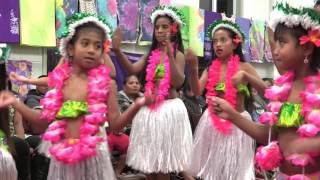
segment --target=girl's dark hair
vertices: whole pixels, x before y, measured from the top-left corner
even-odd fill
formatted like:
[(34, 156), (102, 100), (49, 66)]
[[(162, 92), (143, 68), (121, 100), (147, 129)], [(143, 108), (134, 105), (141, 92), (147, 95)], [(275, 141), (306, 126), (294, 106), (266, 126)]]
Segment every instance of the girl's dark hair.
[[(161, 17), (165, 17), (169, 19), (171, 24), (175, 21), (171, 18), (172, 17), (165, 15), (161, 15), (163, 16), (157, 16), (155, 19), (154, 27), (153, 32), (152, 43), (148, 53), (146, 57), (146, 61), (144, 69), (141, 74), (139, 78), (142, 85), (144, 86), (145, 82), (146, 72), (146, 68), (148, 64), (149, 55), (150, 56), (152, 51), (159, 47), (159, 43), (156, 38), (155, 35), (155, 27), (157, 20)], [(171, 38), (171, 42), (175, 43), (174, 44), (174, 53), (173, 51), (174, 57), (176, 57), (176, 54), (177, 50), (182, 52), (183, 53), (184, 53), (184, 49), (182, 39), (181, 33), (181, 29), (179, 29), (176, 35), (172, 37)]]
[(124, 86), (128, 81), (130, 77), (136, 77), (138, 79), (137, 75), (133, 74), (131, 74), (127, 75), (124, 79), (123, 84)]
[[(9, 151), (12, 153), (16, 153), (15, 152), (14, 148), (13, 143), (10, 137), (9, 120), (9, 110), (6, 106), (5, 108), (0, 108), (0, 128), (5, 134), (7, 142), (9, 147)], [(6, 85), (7, 77), (6, 67), (4, 63), (0, 63), (0, 91), (5, 90), (7, 89)]]
[[(275, 41), (279, 40), (280, 36), (283, 34), (287, 33), (293, 38), (296, 43), (296, 46), (300, 46), (299, 39), (300, 37), (308, 34), (308, 31), (304, 29), (301, 25), (293, 27), (292, 28), (288, 27), (282, 23), (279, 23), (276, 27), (274, 34), (274, 39)], [(320, 66), (320, 48), (314, 46), (314, 50), (312, 55), (310, 59), (309, 67), (312, 71), (316, 72)]]
[(99, 35), (100, 33), (100, 35), (102, 39), (102, 43), (106, 40), (106, 36), (104, 30), (99, 26), (95, 23), (91, 22), (87, 22), (89, 23), (85, 23), (77, 27), (76, 27), (75, 31), (75, 35), (73, 36), (69, 42), (69, 44), (75, 45), (73, 44), (78, 40), (79, 36), (79, 32), (82, 30), (86, 29), (90, 29), (96, 31)]
[(314, 7), (316, 7), (320, 5), (320, 0), (317, 0), (315, 3)]

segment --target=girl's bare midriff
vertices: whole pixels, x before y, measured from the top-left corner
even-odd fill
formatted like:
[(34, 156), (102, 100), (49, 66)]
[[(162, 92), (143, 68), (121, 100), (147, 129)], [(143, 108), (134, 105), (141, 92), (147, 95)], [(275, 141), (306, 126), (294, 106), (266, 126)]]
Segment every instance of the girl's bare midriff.
[[(296, 143), (296, 140), (300, 137), (297, 133), (297, 128), (279, 128), (278, 131), (278, 139), (281, 150), (284, 154), (284, 155), (292, 149), (292, 146), (296, 146), (300, 145)], [(290, 175), (298, 174), (302, 174), (302, 168), (293, 165), (289, 162), (284, 160), (280, 167), (280, 171), (283, 173)], [(313, 165), (310, 165), (305, 167), (305, 173), (307, 174), (311, 174), (320, 170), (320, 158), (318, 157), (313, 159), (317, 162)]]

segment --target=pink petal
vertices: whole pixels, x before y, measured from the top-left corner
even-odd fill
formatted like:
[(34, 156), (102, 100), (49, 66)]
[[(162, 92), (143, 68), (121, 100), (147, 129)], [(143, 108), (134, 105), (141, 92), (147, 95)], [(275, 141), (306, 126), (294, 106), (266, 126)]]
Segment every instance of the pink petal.
[(308, 165), (309, 164), (314, 164), (315, 162), (311, 157), (310, 155), (306, 154), (293, 154), (286, 158), (286, 159), (292, 163), (292, 164), (296, 166), (300, 166), (303, 167)]
[(279, 101), (273, 101), (269, 103), (266, 107), (267, 110), (274, 112), (279, 112), (281, 107), (283, 103)]
[(298, 132), (301, 137), (312, 137), (316, 135), (317, 135), (317, 134), (320, 130), (318, 127), (312, 124), (306, 124), (302, 125), (300, 128), (299, 126)]
[(299, 174), (295, 175), (288, 177), (288, 179), (286, 180), (312, 180), (310, 178), (302, 174)]
[(300, 42), (300, 45), (306, 44), (306, 43), (310, 41), (310, 40), (309, 36), (303, 36), (299, 38)]
[(316, 109), (317, 110), (312, 110), (307, 116), (305, 119), (308, 123), (313, 124), (319, 127), (320, 127), (320, 110)]
[(276, 115), (272, 112), (266, 112), (264, 113), (260, 116), (258, 120), (259, 120), (260, 123), (264, 124), (268, 124), (272, 126), (273, 125), (277, 123), (278, 119)]
[(261, 168), (265, 170), (273, 170), (273, 169), (278, 167), (283, 159), (281, 154), (280, 149), (277, 142), (275, 140), (268, 145), (263, 147), (261, 145), (257, 150), (257, 152), (255, 158), (257, 165)]

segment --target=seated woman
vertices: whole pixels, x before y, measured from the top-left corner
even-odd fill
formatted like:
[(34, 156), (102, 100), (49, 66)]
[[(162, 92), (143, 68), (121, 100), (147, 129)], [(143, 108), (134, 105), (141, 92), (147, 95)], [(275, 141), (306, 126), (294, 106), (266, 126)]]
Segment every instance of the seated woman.
[[(131, 124), (128, 124), (124, 129), (125, 133), (121, 132), (111, 132), (107, 130), (108, 134), (108, 143), (110, 151), (115, 151), (113, 150), (119, 151), (120, 155), (119, 159), (115, 168), (115, 172), (118, 177), (119, 177), (126, 165), (125, 165), (127, 149), (129, 144), (129, 136)], [(118, 94), (118, 102), (120, 109), (121, 112), (124, 112), (138, 97), (142, 97), (143, 95), (140, 91), (141, 85), (136, 75), (129, 75), (124, 79), (123, 86), (123, 90), (119, 91)]]
[[(120, 109), (121, 112), (123, 112), (132, 104), (133, 104), (136, 99), (143, 96), (143, 93), (139, 90), (141, 90), (141, 84), (139, 81), (137, 76), (135, 75), (129, 75), (124, 79), (123, 86), (123, 90), (120, 90), (118, 93), (118, 102)], [(131, 124), (130, 124), (126, 126), (125, 132), (129, 135), (130, 133), (130, 128)]]

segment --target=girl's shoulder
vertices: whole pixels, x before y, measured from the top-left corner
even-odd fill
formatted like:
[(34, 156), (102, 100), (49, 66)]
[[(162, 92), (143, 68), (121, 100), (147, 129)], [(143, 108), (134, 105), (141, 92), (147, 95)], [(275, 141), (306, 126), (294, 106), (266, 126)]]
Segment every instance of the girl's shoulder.
[(176, 55), (175, 59), (184, 59), (185, 57), (184, 53), (178, 50), (176, 51)]
[(178, 55), (183, 55), (184, 57), (184, 53), (179, 50), (177, 50), (176, 53)]
[(239, 69), (240, 68), (242, 70), (247, 71), (251, 71), (256, 69), (249, 63), (247, 62), (240, 62), (239, 66), (240, 65)]

